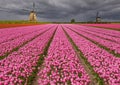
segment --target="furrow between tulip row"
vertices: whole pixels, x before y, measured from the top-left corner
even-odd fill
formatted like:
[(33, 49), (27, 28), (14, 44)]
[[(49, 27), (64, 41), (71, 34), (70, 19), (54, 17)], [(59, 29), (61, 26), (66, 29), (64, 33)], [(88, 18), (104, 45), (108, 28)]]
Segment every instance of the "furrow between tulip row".
[[(12, 30), (7, 32), (7, 34), (3, 37), (0, 38), (0, 44), (11, 41), (12, 40), (14, 40), (18, 38), (23, 37), (27, 35), (29, 35), (29, 36), (34, 33), (38, 31), (41, 31), (45, 29), (43, 28), (47, 29), (50, 25), (47, 25), (43, 26), (38, 26), (40, 27), (36, 26), (29, 27), (25, 28), (24, 26), (24, 30), (22, 26), (20, 31), (17, 31), (18, 29), (15, 30), (15, 29)], [(10, 32), (13, 31), (13, 33), (12, 34), (8, 33)], [(0, 30), (0, 32), (1, 32), (1, 31)]]
[[(85, 56), (82, 51), (79, 48), (74, 41), (71, 36), (73, 36), (73, 33), (71, 32), (69, 35), (68, 31), (66, 30), (67, 28), (64, 26), (63, 29), (66, 34), (70, 42), (71, 42), (72, 45), (73, 45), (75, 51), (77, 52), (78, 57), (82, 61), (82, 64), (83, 64), (84, 68), (85, 68), (91, 79), (91, 83), (89, 85), (104, 85), (105, 83), (102, 78), (98, 75), (99, 74), (94, 71), (94, 69), (93, 69), (92, 65), (90, 63)], [(72, 35), (70, 36), (70, 35)], [(72, 33), (72, 34), (71, 33)]]
[[(11, 28), (1, 29), (0, 30), (0, 38), (8, 37), (9, 39), (14, 37), (22, 35), (24, 33), (32, 32), (33, 31), (38, 29), (42, 27), (46, 27), (48, 25), (38, 25), (34, 26), (30, 26), (18, 27), (14, 27), (10, 29)], [(14, 35), (15, 33), (16, 35), (17, 36)], [(17, 33), (19, 34), (16, 34)]]
[[(79, 30), (85, 32), (89, 34), (91, 34), (100, 38), (103, 39), (110, 41), (115, 43), (120, 44), (120, 37), (118, 38), (119, 37), (114, 37), (110, 35), (107, 35), (102, 32), (99, 32), (99, 33), (95, 31), (94, 32), (94, 28), (92, 29), (89, 27), (83, 26), (73, 25), (70, 27), (74, 27), (72, 26), (76, 27), (74, 28)], [(114, 34), (114, 35), (118, 36), (115, 34)], [(104, 30), (103, 29), (103, 31), (104, 31)], [(112, 34), (113, 34), (113, 33), (112, 32)], [(120, 33), (119, 32), (119, 34), (120, 34)]]
[(38, 56), (40, 56), (36, 66), (35, 67), (35, 68), (32, 73), (27, 79), (25, 84), (28, 85), (34, 85), (35, 84), (36, 85), (37, 75), (37, 74), (39, 71), (39, 69), (42, 65), (44, 61), (45, 56), (47, 56), (48, 50), (51, 43), (55, 35), (56, 31), (58, 27), (57, 26), (52, 36), (49, 40), (47, 44), (44, 48), (44, 49), (43, 53)]
[(120, 44), (120, 38), (112, 37), (113, 36), (108, 36), (101, 34), (100, 34), (90, 31), (84, 29), (84, 30), (79, 29), (80, 31), (85, 32), (88, 34), (92, 34), (92, 35), (102, 39), (108, 41), (113, 42), (117, 44)]
[(21, 37), (17, 39), (4, 43), (0, 45), (0, 60), (3, 59), (13, 52), (16, 51), (22, 47), (36, 38), (48, 31), (53, 27), (50, 27), (41, 31), (36, 32), (30, 35), (27, 35), (23, 37)]
[(104, 82), (108, 85), (119, 85), (120, 83), (120, 67), (119, 69), (120, 65), (120, 58), (118, 58), (114, 56), (107, 51), (101, 48), (97, 45), (90, 41), (89, 39), (82, 35), (80, 31), (79, 32), (74, 31), (75, 29), (72, 30), (67, 28), (65, 29), (69, 35), (70, 36), (77, 46), (80, 51), (81, 49), (81, 53), (82, 52), (84, 56), (91, 65), (96, 73), (98, 73), (100, 77), (104, 79)]
[(40, 35), (30, 42), (27, 43), (27, 44), (16, 51), (12, 53), (5, 58), (6, 59), (0, 60), (0, 85), (24, 85), (28, 77), (31, 76), (31, 75), (36, 68), (38, 64), (38, 60), (40, 64), (40, 62), (41, 56), (38, 55), (41, 55), (44, 51), (44, 49), (48, 43), (54, 32), (56, 28), (56, 26), (53, 28), (52, 28), (46, 32), (41, 35)]
[[(102, 29), (97, 27), (85, 26), (84, 27), (89, 28), (88, 30), (90, 30), (94, 32), (99, 33), (110, 36), (118, 38), (120, 38), (119, 34), (120, 36), (120, 32), (115, 30)], [(77, 26), (82, 27), (83, 27), (83, 26), (79, 25)]]
[(120, 24), (88, 24), (85, 26), (90, 26), (94, 27), (107, 29), (110, 30), (115, 30), (120, 31)]
[(110, 53), (117, 57), (120, 57), (120, 50), (119, 47), (120, 49), (120, 44), (117, 44), (117, 43), (106, 40), (93, 35), (84, 31), (80, 31), (82, 30), (76, 28), (76, 29), (73, 30), (71, 27), (69, 27), (70, 29), (78, 33), (80, 33), (89, 40), (91, 41), (100, 47), (106, 50)]
[(48, 55), (45, 58), (43, 65), (39, 70), (39, 72), (37, 78), (37, 84), (33, 84), (36, 85), (42, 85), (40, 84), (45, 85), (88, 85), (90, 83), (90, 79), (89, 76), (82, 65), (78, 58), (76, 53), (72, 47), (72, 46), (68, 40), (61, 26), (59, 26), (54, 37), (52, 42), (51, 43), (48, 51)]

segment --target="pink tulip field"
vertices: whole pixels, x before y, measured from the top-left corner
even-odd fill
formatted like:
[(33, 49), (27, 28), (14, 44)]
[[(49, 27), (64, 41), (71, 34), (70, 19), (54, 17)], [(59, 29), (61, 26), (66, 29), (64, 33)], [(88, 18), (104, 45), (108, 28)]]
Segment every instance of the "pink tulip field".
[[(43, 25), (28, 26), (20, 27), (7, 28), (5, 29), (0, 29), (0, 85), (120, 85), (120, 31), (118, 30), (108, 29), (104, 28), (104, 27), (119, 28), (119, 24), (115, 25), (109, 24), (102, 24), (103, 28), (96, 27), (92, 27), (88, 25), (70, 24), (45, 24)], [(98, 26), (100, 25), (101, 27), (101, 24), (97, 24)]]
[(84, 24), (87, 26), (99, 27), (104, 28), (111, 29), (120, 30), (120, 24)]
[(64, 85), (70, 83), (74, 85), (88, 85), (90, 81), (89, 77), (87, 73), (81, 64), (75, 53), (75, 52), (72, 47), (70, 43), (64, 33), (61, 27), (59, 26), (52, 43), (51, 42), (50, 49), (49, 47), (47, 58), (46, 56), (45, 61), (43, 65), (44, 68), (38, 73), (39, 78), (38, 81), (39, 85), (42, 83), (44, 85), (50, 85), (48, 84), (53, 85), (60, 84)]
[[(99, 34), (95, 32), (89, 31), (84, 27), (83, 26), (79, 27), (82, 29), (78, 29), (80, 28), (78, 27), (77, 26), (75, 30), (79, 32), (81, 32), (79, 33), (94, 41), (100, 44), (114, 52), (114, 54), (118, 54), (119, 56), (120, 52), (120, 39), (115, 37), (107, 36), (99, 33)], [(120, 34), (120, 33), (119, 32), (119, 34)]]

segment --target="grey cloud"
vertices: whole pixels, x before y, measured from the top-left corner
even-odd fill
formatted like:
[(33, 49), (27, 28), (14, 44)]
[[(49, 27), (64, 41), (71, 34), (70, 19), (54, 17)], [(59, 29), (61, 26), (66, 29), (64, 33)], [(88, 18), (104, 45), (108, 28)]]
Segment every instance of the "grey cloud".
[[(0, 7), (7, 8), (9, 8), (10, 14), (7, 12), (1, 11), (0, 14), (0, 19), (12, 19), (16, 20), (23, 19), (28, 19), (29, 12), (21, 10), (23, 9), (27, 9), (32, 10), (32, 3), (35, 2), (36, 4), (36, 9), (37, 15), (39, 20), (46, 21), (70, 21), (71, 18), (75, 18), (78, 21), (94, 21), (96, 14), (97, 11), (100, 11), (100, 15), (103, 19), (104, 20), (111, 20), (115, 21), (116, 20), (120, 20), (120, 1), (118, 0), (1, 0), (0, 3)], [(6, 16), (11, 16), (11, 18)], [(41, 13), (42, 12), (44, 13)]]

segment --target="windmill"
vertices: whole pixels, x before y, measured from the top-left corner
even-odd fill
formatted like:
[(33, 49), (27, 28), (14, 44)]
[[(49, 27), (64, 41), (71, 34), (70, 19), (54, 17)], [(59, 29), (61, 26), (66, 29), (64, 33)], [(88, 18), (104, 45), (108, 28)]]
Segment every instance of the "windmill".
[(36, 14), (36, 12), (35, 7), (36, 9), (34, 1), (33, 4), (32, 11), (29, 9), (21, 9), (24, 11), (30, 12), (29, 17), (29, 21), (37, 21), (37, 14), (38, 13), (43, 14), (45, 13), (43, 12), (39, 11), (38, 10)]
[[(0, 11), (9, 12), (7, 13), (12, 13), (16, 14), (16, 10), (18, 14), (18, 11), (20, 13), (27, 14), (29, 11), (29, 21), (37, 21), (37, 16), (36, 12), (35, 8), (35, 3), (33, 3), (32, 11), (29, 7), (29, 9), (23, 8), (25, 9), (14, 9), (8, 8), (0, 7)], [(38, 13), (39, 13), (42, 14), (40, 13), (44, 14), (44, 12), (38, 11), (37, 12)]]
[(99, 12), (97, 12), (96, 16), (96, 20), (97, 24), (99, 22), (101, 22), (101, 17), (99, 16)]
[(35, 10), (35, 3), (33, 3), (33, 9), (34, 10), (30, 11), (29, 20), (32, 21), (37, 21), (37, 16)]

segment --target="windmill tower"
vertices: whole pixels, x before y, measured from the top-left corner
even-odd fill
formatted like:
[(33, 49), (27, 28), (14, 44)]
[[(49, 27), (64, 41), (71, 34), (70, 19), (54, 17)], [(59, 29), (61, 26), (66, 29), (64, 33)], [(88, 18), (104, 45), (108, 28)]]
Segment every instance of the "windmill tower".
[(101, 22), (101, 17), (99, 16), (99, 12), (97, 12), (96, 16), (96, 20), (97, 24), (99, 22)]
[(35, 3), (33, 3), (33, 9), (30, 13), (29, 18), (30, 21), (37, 21), (37, 17), (36, 13), (34, 9), (35, 9)]

